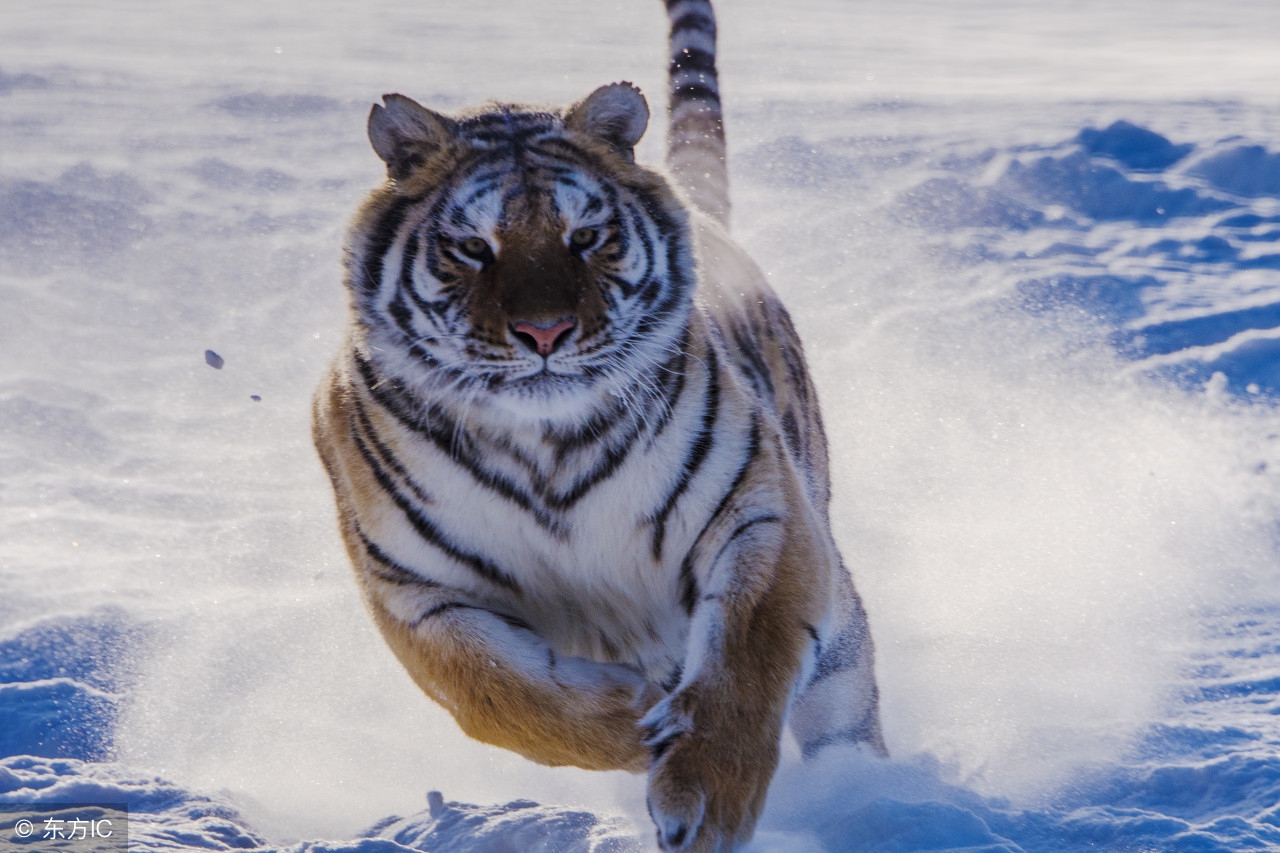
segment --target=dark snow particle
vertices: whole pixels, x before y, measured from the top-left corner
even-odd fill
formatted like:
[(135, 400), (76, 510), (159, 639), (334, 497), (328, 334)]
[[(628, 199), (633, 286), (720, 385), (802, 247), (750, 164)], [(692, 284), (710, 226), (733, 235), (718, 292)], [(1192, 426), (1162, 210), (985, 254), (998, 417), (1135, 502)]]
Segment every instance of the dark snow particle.
[(223, 368), (225, 361), (221, 356), (212, 350), (205, 350), (205, 360), (208, 365), (219, 370)]

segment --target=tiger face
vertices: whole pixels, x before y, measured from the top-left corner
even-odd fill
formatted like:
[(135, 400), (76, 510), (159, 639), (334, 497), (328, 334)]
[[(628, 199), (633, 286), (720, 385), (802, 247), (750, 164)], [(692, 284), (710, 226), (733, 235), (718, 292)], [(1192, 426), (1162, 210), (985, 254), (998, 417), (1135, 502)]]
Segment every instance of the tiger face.
[[(393, 372), (420, 390), (516, 418), (564, 421), (583, 418), (609, 396), (636, 395), (637, 377), (652, 377), (678, 350), (693, 296), (687, 216), (661, 177), (634, 164), (632, 149), (648, 119), (643, 97), (628, 84), (605, 87), (562, 115), (500, 107), (462, 120), (440, 116), (401, 96), (391, 96), (370, 117), (370, 135), (393, 180), (371, 200), (365, 214), (376, 220), (371, 244), (354, 253), (359, 312), (380, 355), (403, 353)], [(378, 266), (359, 257), (386, 258)]]

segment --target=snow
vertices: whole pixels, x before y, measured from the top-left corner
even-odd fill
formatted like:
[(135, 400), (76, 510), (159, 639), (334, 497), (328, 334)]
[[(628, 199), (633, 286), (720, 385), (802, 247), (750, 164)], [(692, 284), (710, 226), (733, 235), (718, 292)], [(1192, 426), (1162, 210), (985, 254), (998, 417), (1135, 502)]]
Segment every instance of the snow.
[[(836, 749), (805, 765), (788, 745), (753, 851), (1079, 851), (1090, 849), (1241, 851), (1280, 845), (1280, 584), (1277, 579), (1280, 361), (1280, 69), (1280, 7), (1266, 0), (1135, 2), (724, 2), (720, 5), (722, 61), (738, 231), (793, 310), (823, 396), (836, 478), (835, 526), (873, 621), (891, 760)], [(381, 170), (363, 135), (368, 104), (394, 90), (447, 110), (488, 98), (567, 103), (606, 81), (634, 80), (661, 114), (664, 22), (656, 2), (284, 4), (276, 0), (85, 5), (51, 0), (0, 15), (0, 627), (0, 802), (128, 802), (134, 850), (458, 851), (650, 849), (641, 779), (542, 767), (471, 742), (406, 679), (363, 613), (336, 533), (329, 489), (308, 441), (308, 397), (338, 340), (344, 311), (338, 267), (343, 225)], [(657, 162), (662, 132), (652, 127), (638, 151)]]

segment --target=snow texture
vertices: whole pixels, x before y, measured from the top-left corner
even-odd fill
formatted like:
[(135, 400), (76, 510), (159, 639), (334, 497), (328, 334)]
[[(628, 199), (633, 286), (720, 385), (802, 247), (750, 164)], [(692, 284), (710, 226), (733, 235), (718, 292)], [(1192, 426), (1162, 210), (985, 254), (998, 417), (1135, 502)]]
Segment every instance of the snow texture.
[[(807, 764), (787, 745), (752, 851), (1242, 851), (1280, 848), (1280, 581), (1277, 573), (1280, 371), (1280, 60), (1280, 7), (1268, 0), (1224, 0), (1210, 17), (1192, 0), (1018, 4), (1003, 0), (723, 1), (718, 10), (737, 231), (793, 310), (824, 400), (836, 487), (833, 520), (873, 622), (891, 760), (834, 748)], [(662, 115), (665, 20), (656, 1), (563, 3), (205, 2), (78, 4), (49, 0), (0, 15), (0, 590), (0, 803), (127, 802), (133, 849), (471, 853), (652, 850), (639, 777), (540, 767), (470, 741), (409, 682), (370, 626), (346, 567), (326, 482), (309, 444), (308, 398), (341, 332), (340, 246), (345, 222), (381, 170), (363, 135), (368, 105), (398, 90), (444, 110), (488, 99), (569, 103), (606, 81), (634, 80)], [(638, 147), (641, 160), (660, 161), (662, 131), (654, 126)]]

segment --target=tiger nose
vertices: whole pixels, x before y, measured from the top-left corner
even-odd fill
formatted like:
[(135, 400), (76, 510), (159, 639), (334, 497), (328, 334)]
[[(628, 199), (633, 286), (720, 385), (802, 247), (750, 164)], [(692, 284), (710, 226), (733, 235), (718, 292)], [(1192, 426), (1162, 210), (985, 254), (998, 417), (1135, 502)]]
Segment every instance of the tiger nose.
[(576, 324), (572, 318), (567, 318), (546, 326), (542, 326), (526, 321), (514, 323), (511, 327), (517, 338), (541, 355), (546, 356), (552, 353), (560, 342), (575, 328)]

